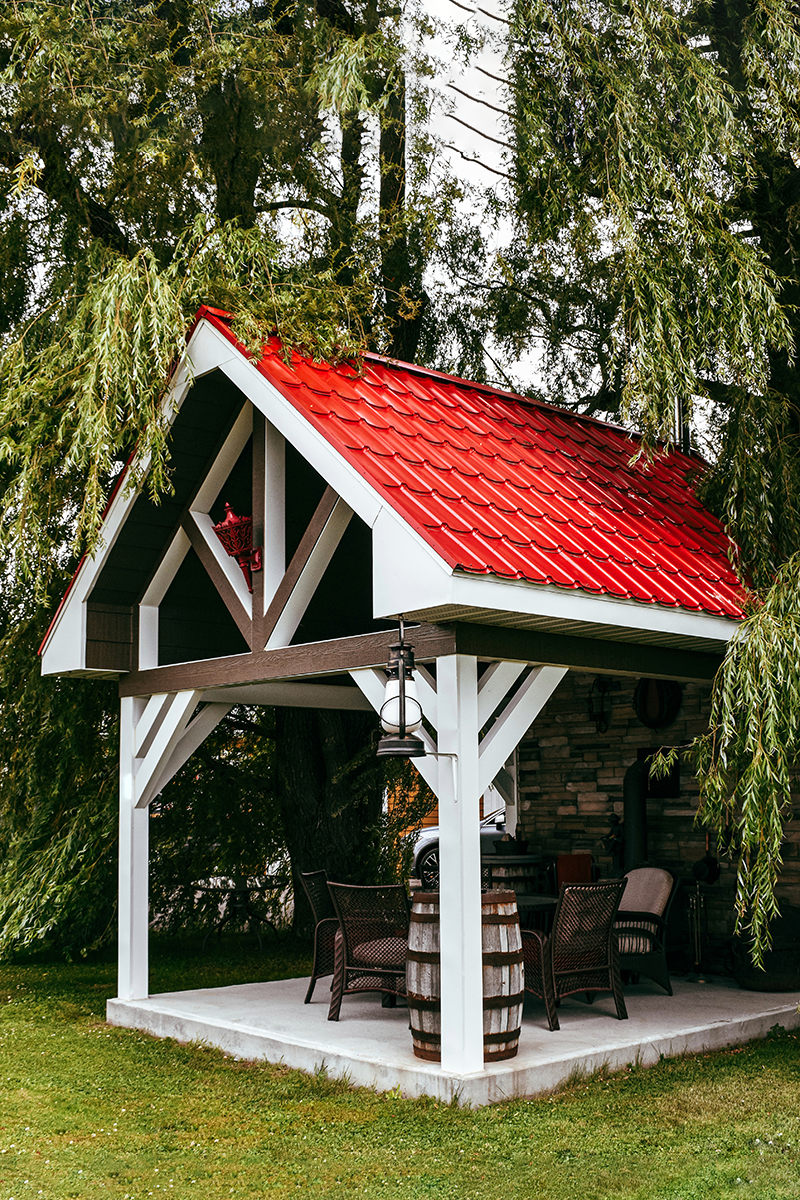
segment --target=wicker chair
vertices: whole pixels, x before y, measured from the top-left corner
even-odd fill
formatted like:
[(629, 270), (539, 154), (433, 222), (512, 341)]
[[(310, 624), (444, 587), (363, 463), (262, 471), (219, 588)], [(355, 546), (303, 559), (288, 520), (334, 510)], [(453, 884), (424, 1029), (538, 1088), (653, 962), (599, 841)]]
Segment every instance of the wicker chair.
[(316, 982), (319, 978), (334, 974), (335, 963), (335, 941), (339, 923), (328, 889), (326, 871), (301, 873), (301, 880), (312, 910), (315, 923), (314, 942), (314, 955), (311, 978), (304, 1002), (310, 1003)]
[(676, 891), (673, 876), (665, 869), (647, 867), (635, 869), (627, 873), (627, 885), (615, 923), (615, 930), (618, 940), (621, 970), (650, 978), (672, 995), (672, 989), (666, 961), (665, 942), (666, 926), (670, 907)]
[(360, 886), (329, 883), (328, 887), (339, 922), (340, 934), (336, 940), (336, 960), (328, 1020), (338, 1021), (343, 995), (363, 991), (380, 991), (393, 999), (405, 993), (406, 965), (409, 922), (409, 906), (405, 888), (401, 885)]
[(562, 997), (583, 991), (591, 1003), (595, 991), (612, 991), (618, 1019), (627, 1019), (627, 1014), (622, 990), (614, 922), (621, 897), (627, 881), (623, 879), (590, 883), (562, 885), (549, 937), (536, 930), (522, 932), (525, 970), (525, 989), (545, 1001), (550, 1030), (559, 1030), (556, 1007)]

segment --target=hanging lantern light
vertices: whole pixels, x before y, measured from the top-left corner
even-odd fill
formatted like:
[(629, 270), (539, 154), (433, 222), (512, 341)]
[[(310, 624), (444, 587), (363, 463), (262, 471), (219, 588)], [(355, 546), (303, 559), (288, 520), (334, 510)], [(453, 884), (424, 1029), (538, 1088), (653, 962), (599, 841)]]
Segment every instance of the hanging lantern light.
[(414, 654), (413, 647), (404, 643), (404, 622), (401, 616), (399, 642), (391, 646), (387, 669), (387, 680), (384, 701), (379, 712), (384, 735), (378, 742), (377, 752), (378, 756), (411, 757), (421, 757), (427, 753), (422, 739), (412, 735), (422, 724), (422, 708), (418, 698), (414, 676)]
[(215, 533), (229, 556), (236, 558), (243, 573), (249, 592), (253, 592), (251, 572), (262, 569), (261, 547), (252, 548), (252, 517), (243, 517), (237, 516), (226, 501), (225, 507), (226, 515), (223, 521), (213, 527)]

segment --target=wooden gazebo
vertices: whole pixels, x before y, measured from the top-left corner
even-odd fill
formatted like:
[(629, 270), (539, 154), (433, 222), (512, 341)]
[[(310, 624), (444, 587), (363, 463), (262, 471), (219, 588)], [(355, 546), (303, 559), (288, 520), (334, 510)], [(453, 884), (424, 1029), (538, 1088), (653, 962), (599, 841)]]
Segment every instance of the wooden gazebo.
[[(442, 1068), (458, 1075), (483, 1070), (478, 800), (491, 783), (515, 804), (514, 751), (567, 670), (691, 681), (711, 681), (741, 614), (741, 594), (728, 560), (728, 538), (694, 494), (701, 461), (673, 450), (650, 463), (637, 459), (637, 440), (625, 430), (484, 386), (368, 354), (362, 370), (318, 364), (271, 344), (257, 363), (237, 344), (224, 313), (200, 310), (164, 405), (172, 426), (173, 492), (157, 505), (122, 479), (107, 509), (100, 548), (82, 562), (42, 645), (43, 673), (119, 679), (121, 701), (119, 997), (133, 1001), (148, 994), (148, 805), (231, 707), (238, 703), (368, 709), (382, 703), (388, 647), (396, 637), (396, 616), (405, 613), (416, 655), (429, 755), (415, 762), (439, 799), (442, 951)], [(261, 550), (261, 566), (250, 574), (227, 554), (213, 528), (224, 519), (226, 501), (235, 513), (252, 517), (252, 544)]]

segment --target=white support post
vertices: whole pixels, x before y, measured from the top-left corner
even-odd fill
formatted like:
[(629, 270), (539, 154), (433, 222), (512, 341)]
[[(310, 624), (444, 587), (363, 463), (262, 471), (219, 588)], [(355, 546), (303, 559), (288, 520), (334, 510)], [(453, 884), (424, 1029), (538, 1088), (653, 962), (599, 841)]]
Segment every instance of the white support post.
[(265, 478), (263, 526), (264, 530), (263, 560), (264, 582), (264, 614), (268, 608), (283, 577), (286, 569), (285, 528), (285, 439), (270, 421), (265, 421)]
[(136, 809), (134, 791), (135, 724), (145, 707), (143, 699), (123, 698), (121, 702), (120, 727), (120, 806), (118, 939), (118, 998), (130, 1000), (146, 998), (148, 994), (149, 844), (149, 809)]
[(159, 611), (158, 606), (141, 604), (139, 608), (139, 644), (138, 669), (143, 670), (158, 667)]
[(440, 902), (442, 1069), (460, 1074), (483, 1071), (483, 1004), (478, 754), (477, 658), (452, 654), (437, 660), (437, 682), (440, 754), (456, 756), (439, 760)]

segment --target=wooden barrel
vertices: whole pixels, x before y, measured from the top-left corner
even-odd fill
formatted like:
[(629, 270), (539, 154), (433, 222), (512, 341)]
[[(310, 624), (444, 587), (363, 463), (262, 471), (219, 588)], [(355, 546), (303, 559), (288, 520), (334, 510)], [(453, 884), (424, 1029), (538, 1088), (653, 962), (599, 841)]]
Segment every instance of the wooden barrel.
[[(489, 1062), (512, 1058), (517, 1054), (523, 1001), (523, 958), (516, 900), (514, 892), (488, 892), (482, 894), (482, 926), (484, 1061)], [(416, 892), (413, 898), (407, 960), (407, 995), (414, 1054), (429, 1061), (441, 1061), (441, 1005), (439, 919), (439, 893)]]

